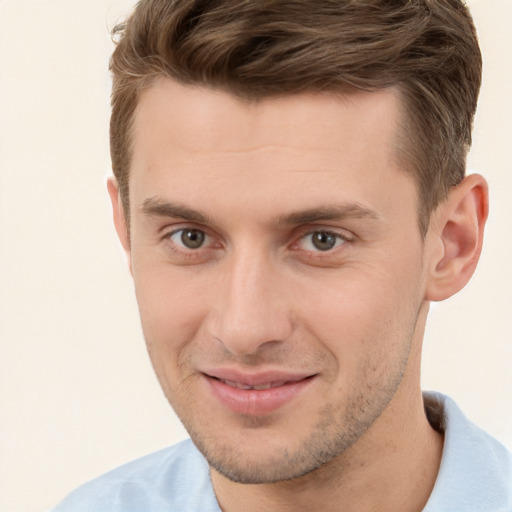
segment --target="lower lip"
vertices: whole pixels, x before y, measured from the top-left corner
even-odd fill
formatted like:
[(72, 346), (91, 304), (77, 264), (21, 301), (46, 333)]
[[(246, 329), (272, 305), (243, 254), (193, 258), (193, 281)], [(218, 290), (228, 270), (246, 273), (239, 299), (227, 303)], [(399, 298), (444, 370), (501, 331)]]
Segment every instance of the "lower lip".
[(312, 383), (315, 377), (309, 377), (300, 381), (287, 383), (281, 386), (276, 387), (263, 390), (256, 390), (252, 389), (248, 390), (235, 388), (228, 385), (217, 379), (206, 376), (213, 393), (221, 403), (233, 412), (243, 415), (256, 416), (268, 415), (289, 403), (300, 394)]

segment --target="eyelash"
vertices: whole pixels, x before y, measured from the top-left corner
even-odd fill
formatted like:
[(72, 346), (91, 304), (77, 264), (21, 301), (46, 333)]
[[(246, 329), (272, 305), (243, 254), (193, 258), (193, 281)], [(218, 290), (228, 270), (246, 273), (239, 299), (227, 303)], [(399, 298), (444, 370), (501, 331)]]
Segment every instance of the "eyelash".
[[(197, 258), (204, 253), (204, 249), (212, 249), (212, 246), (208, 247), (208, 239), (214, 238), (206, 230), (192, 226), (185, 226), (168, 232), (163, 235), (163, 239), (168, 242), (168, 245), (173, 252), (181, 257), (190, 258)], [(310, 229), (301, 233), (290, 246), (292, 250), (300, 250), (299, 244), (309, 236), (319, 233), (336, 237), (342, 243), (338, 243), (333, 248), (323, 251), (319, 249), (317, 250), (304, 250), (308, 253), (319, 259), (323, 259), (331, 257), (347, 244), (354, 243), (355, 238), (345, 233), (339, 233), (331, 229), (324, 229), (319, 226), (314, 229)], [(181, 247), (178, 243), (172, 241), (172, 237), (187, 230), (200, 232), (204, 234), (205, 238), (205, 243), (196, 249)], [(214, 248), (221, 248), (221, 244)]]
[(164, 234), (163, 239), (172, 252), (183, 258), (198, 258), (204, 254), (204, 252), (199, 250), (207, 248), (203, 245), (202, 245), (195, 250), (190, 248), (182, 247), (172, 240), (173, 236), (186, 231), (195, 231), (202, 232), (205, 237), (205, 244), (208, 240), (214, 238), (208, 234), (206, 230), (192, 226), (185, 226), (173, 230)]
[[(320, 229), (316, 229), (305, 233), (300, 236), (293, 246), (298, 245), (307, 239), (307, 237), (311, 237), (316, 234), (320, 234), (328, 236), (332, 236), (336, 238), (336, 245), (329, 249), (323, 251), (317, 248), (317, 250), (312, 249), (307, 251), (307, 252), (323, 254), (327, 255), (328, 254), (334, 252), (335, 249), (346, 243), (350, 241), (348, 237), (339, 233), (329, 230)], [(311, 239), (310, 244), (314, 245), (314, 243)]]

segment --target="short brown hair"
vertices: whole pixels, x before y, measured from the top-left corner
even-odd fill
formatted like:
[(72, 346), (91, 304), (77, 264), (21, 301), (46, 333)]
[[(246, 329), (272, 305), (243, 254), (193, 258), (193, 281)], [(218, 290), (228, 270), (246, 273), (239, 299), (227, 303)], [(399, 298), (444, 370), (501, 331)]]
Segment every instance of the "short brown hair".
[(393, 87), (399, 91), (404, 112), (398, 154), (406, 170), (413, 173), (418, 184), (420, 200), (420, 224), (423, 234), (427, 230), (431, 211), (446, 197), (450, 188), (460, 182), (465, 175), (466, 155), (471, 143), (471, 131), (481, 80), (481, 56), (472, 19), (466, 6), (458, 0), (141, 0), (128, 20), (113, 30), (118, 40), (110, 65), (113, 76), (112, 111), (110, 130), (113, 171), (118, 182), (125, 211), (129, 210), (128, 189), (132, 123), (140, 92), (157, 77), (168, 77), (183, 83), (221, 89), (239, 97), (257, 100), (268, 97), (314, 91), (347, 91), (355, 89), (370, 91)]

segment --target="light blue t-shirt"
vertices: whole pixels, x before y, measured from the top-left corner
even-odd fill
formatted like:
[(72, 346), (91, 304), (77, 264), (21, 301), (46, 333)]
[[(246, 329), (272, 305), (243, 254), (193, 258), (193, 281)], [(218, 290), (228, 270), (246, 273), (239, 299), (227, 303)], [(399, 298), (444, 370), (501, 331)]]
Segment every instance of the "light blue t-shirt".
[[(171, 447), (126, 464), (82, 486), (69, 495), (53, 512), (220, 512), (210, 479), (208, 465), (191, 441), (187, 440)], [(470, 422), (451, 399), (438, 393), (425, 393), (427, 403), (437, 403), (441, 408), (438, 412), (445, 434), (442, 462), (436, 483), (424, 512), (512, 512), (512, 454), (501, 444)]]

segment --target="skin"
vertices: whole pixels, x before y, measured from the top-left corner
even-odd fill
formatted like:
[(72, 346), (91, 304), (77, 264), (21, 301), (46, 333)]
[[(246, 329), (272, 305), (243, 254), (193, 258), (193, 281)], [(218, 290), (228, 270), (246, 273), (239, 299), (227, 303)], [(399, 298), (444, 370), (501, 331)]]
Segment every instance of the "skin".
[[(478, 260), (487, 208), (486, 182), (479, 176), (469, 176), (434, 213), (427, 237), (419, 235), (417, 186), (394, 158), (400, 99), (394, 91), (345, 95), (308, 94), (244, 103), (222, 92), (182, 86), (168, 79), (160, 79), (142, 94), (134, 122), (133, 158), (130, 173), (130, 234), (114, 180), (109, 182), (116, 226), (130, 262), (145, 338), (155, 371), (166, 396), (210, 465), (215, 492), (223, 510), (338, 510), (341, 502), (345, 510), (422, 511), (435, 482), (442, 451), (442, 436), (433, 430), (425, 417), (420, 387), (420, 353), (429, 300), (442, 300), (464, 286)], [(267, 372), (307, 376), (307, 384), (276, 410), (264, 411), (248, 399), (244, 413), (232, 411), (214, 394), (210, 375), (220, 369), (235, 372), (238, 383)], [(313, 237), (334, 243), (329, 250), (320, 250)], [(200, 240), (195, 248), (186, 245)]]

